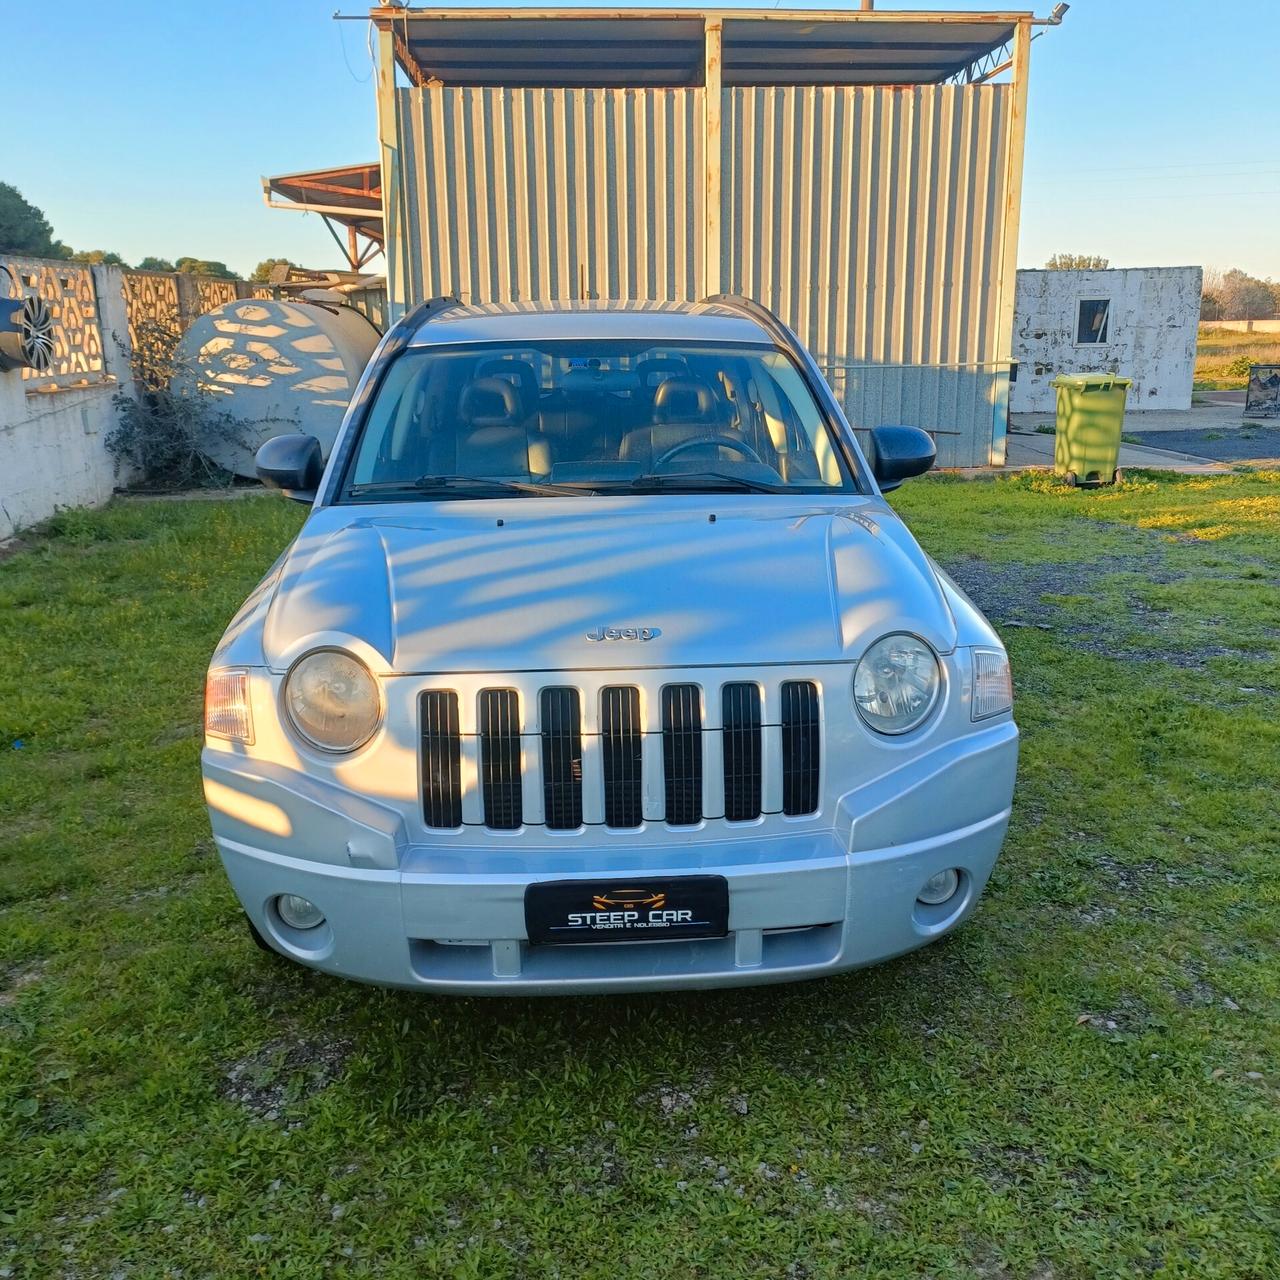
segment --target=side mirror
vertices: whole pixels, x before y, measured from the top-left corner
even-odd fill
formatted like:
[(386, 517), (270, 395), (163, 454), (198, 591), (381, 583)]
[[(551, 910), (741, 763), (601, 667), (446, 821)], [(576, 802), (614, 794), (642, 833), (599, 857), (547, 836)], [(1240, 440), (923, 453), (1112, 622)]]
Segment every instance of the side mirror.
[(899, 487), (904, 480), (924, 473), (932, 467), (936, 458), (936, 447), (931, 437), (923, 430), (910, 426), (881, 426), (870, 431), (871, 443), (871, 461), (873, 473), (882, 492), (888, 492)]
[(256, 474), (264, 485), (281, 490), (285, 496), (297, 501), (309, 503), (314, 502), (324, 469), (320, 443), (315, 437), (302, 434), (289, 434), (271, 438), (260, 446), (255, 457)]

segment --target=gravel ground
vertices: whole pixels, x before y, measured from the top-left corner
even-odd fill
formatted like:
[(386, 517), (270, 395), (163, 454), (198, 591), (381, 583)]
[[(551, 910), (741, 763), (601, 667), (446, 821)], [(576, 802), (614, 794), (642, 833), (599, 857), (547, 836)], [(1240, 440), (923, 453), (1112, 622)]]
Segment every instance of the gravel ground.
[(1263, 425), (1250, 425), (1228, 430), (1194, 430), (1180, 431), (1164, 430), (1148, 432), (1126, 431), (1126, 438), (1148, 447), (1174, 451), (1223, 462), (1240, 462), (1263, 459), (1270, 460), (1280, 458), (1280, 422)]
[(1001, 634), (1016, 628), (1036, 628), (1071, 637), (1080, 648), (1106, 656), (1161, 661), (1183, 668), (1200, 669), (1210, 657), (1248, 657), (1245, 650), (1198, 639), (1183, 620), (1144, 602), (1133, 586), (1145, 583), (1164, 584), (1187, 580), (1195, 574), (1173, 568), (1158, 536), (1135, 531), (1126, 541), (1135, 544), (1096, 560), (1028, 561), (989, 560), (969, 555), (941, 558), (942, 567), (973, 600)]

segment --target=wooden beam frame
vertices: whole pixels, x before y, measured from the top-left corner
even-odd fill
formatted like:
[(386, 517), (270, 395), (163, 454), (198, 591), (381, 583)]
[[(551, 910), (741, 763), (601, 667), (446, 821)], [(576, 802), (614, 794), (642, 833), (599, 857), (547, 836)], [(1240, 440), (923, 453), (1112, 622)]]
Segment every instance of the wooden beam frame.
[(401, 33), (396, 31), (394, 25), (391, 27), (394, 51), (398, 60), (415, 87), (421, 88), (430, 83), (430, 78), (414, 56), (405, 38)]
[(904, 22), (934, 26), (980, 23), (1006, 23), (1010, 25), (1033, 21), (1032, 11), (979, 10), (969, 11), (862, 10), (840, 9), (682, 9), (546, 7), (523, 9), (497, 8), (441, 8), (384, 6), (373, 8), (368, 16), (380, 26), (407, 19), (424, 20), (477, 20), (508, 21), (520, 19), (570, 18), (576, 20), (652, 19), (698, 21), (735, 19), (802, 22), (825, 21), (844, 21), (870, 24)]

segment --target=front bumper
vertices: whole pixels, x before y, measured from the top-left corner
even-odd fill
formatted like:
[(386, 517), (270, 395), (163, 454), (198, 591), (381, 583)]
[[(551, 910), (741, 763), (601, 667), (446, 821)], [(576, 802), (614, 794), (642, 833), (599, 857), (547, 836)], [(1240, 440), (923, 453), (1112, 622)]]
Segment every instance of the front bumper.
[[(676, 842), (665, 829), (592, 843), (526, 849), (509, 838), (470, 852), (446, 841), (413, 842), (401, 814), (303, 774), (205, 751), (206, 788), (216, 841), (235, 892), (254, 925), (277, 950), (313, 968), (377, 985), (459, 994), (566, 994), (747, 985), (822, 976), (875, 963), (924, 945), (955, 928), (972, 912), (993, 868), (1007, 829), (1017, 753), (1017, 729), (1008, 720), (941, 747), (839, 800), (826, 828), (752, 834), (750, 824), (717, 826)], [(729, 935), (718, 940), (532, 947), (526, 940), (523, 909), (525, 887), (532, 881), (583, 876), (625, 879), (723, 874), (729, 883)], [(282, 892), (306, 896), (325, 912), (326, 924), (303, 933), (284, 925), (272, 903)], [(915, 895), (928, 877), (950, 867), (962, 873), (958, 894), (941, 908), (918, 905)]]

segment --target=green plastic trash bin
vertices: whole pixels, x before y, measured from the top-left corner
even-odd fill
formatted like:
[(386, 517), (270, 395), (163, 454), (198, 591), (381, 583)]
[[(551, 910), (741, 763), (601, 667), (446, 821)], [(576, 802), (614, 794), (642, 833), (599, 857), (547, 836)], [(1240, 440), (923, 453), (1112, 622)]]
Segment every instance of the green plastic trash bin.
[(1128, 390), (1132, 380), (1110, 374), (1060, 375), (1051, 382), (1057, 398), (1054, 473), (1066, 477), (1071, 484), (1111, 484), (1115, 479)]

